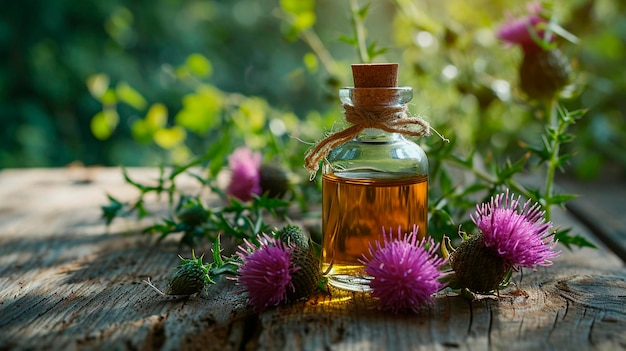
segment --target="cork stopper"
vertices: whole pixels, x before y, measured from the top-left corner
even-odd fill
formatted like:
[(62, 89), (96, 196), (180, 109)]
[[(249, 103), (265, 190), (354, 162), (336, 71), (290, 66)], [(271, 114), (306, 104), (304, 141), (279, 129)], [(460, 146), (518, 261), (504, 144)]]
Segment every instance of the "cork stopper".
[(353, 100), (354, 105), (389, 105), (394, 99), (396, 92), (394, 89), (383, 89), (386, 88), (396, 88), (398, 85), (398, 63), (381, 63), (379, 64), (355, 64), (351, 65), (353, 74), (354, 85)]
[(351, 65), (353, 74), (354, 86), (356, 88), (374, 88), (397, 87), (398, 81), (397, 79), (398, 75), (398, 63), (384, 63), (382, 64), (355, 64)]

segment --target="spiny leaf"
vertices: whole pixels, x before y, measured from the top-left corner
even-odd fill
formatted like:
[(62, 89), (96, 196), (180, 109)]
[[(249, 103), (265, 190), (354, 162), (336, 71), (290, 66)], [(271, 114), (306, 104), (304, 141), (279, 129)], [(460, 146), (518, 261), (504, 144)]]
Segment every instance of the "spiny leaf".
[(556, 166), (559, 168), (563, 168), (561, 167), (566, 164), (568, 160), (572, 158), (576, 154), (571, 154), (564, 154), (560, 156), (559, 157), (556, 162)]
[(572, 134), (567, 133), (565, 134), (560, 134), (557, 139), (561, 144), (566, 143), (568, 143), (574, 140), (575, 138), (576, 137)]
[(555, 238), (558, 242), (562, 244), (567, 248), (571, 250), (572, 246), (582, 247), (597, 248), (595, 245), (582, 236), (577, 234), (574, 235), (570, 234), (571, 228), (560, 230), (555, 233)]
[(514, 175), (521, 172), (524, 168), (524, 166), (528, 160), (528, 155), (526, 155), (517, 160), (514, 164), (508, 159), (505, 164), (502, 168), (497, 168), (496, 171), (498, 178), (502, 183), (504, 180), (509, 179)]
[(581, 118), (585, 115), (588, 110), (589, 109), (581, 109), (572, 111), (568, 111), (564, 106), (560, 105), (558, 107), (558, 112), (560, 119), (567, 123), (567, 124), (571, 124), (575, 123), (575, 121)]
[(367, 48), (367, 51), (370, 58), (371, 59), (384, 53), (388, 51), (388, 49), (383, 47), (384, 48), (377, 48), (377, 44), (376, 42), (372, 42)]
[(356, 46), (358, 45), (358, 41), (355, 37), (351, 37), (343, 35), (339, 37), (338, 40), (346, 43), (352, 46)]
[(549, 200), (551, 204), (558, 205), (563, 205), (568, 201), (575, 199), (579, 197), (579, 195), (571, 194), (557, 194), (552, 196)]
[(102, 217), (105, 219), (107, 227), (113, 220), (113, 219), (117, 217), (119, 213), (123, 208), (124, 204), (112, 196), (111, 195), (107, 195), (110, 202), (108, 205), (101, 206), (102, 212)]
[(539, 157), (541, 161), (545, 161), (549, 160), (551, 156), (550, 152), (546, 147), (546, 143), (543, 143), (542, 147), (533, 146), (525, 143), (523, 142), (519, 142), (520, 147), (521, 147), (526, 150)]

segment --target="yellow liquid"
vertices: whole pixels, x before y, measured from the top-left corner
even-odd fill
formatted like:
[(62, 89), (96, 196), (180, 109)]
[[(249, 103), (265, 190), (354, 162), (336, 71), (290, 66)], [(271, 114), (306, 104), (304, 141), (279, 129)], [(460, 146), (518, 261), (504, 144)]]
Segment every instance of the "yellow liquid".
[(382, 239), (383, 226), (388, 233), (391, 228), (395, 237), (400, 226), (402, 233), (411, 232), (415, 224), (419, 227), (418, 236), (425, 237), (427, 229), (427, 204), (428, 176), (423, 175), (397, 179), (352, 179), (342, 178), (335, 175), (323, 175), (322, 227), (323, 233), (322, 256), (322, 268), (332, 286), (355, 291), (369, 291), (369, 280), (364, 271), (364, 265), (358, 261), (368, 254), (369, 244)]

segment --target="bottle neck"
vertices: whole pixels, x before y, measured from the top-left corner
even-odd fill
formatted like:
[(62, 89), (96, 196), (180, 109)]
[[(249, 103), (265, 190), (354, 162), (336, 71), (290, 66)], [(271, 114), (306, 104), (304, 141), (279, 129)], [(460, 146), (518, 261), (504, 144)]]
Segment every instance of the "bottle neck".
[(406, 112), (406, 103), (394, 103), (390, 102), (387, 104), (368, 104), (362, 105), (349, 103), (344, 105), (344, 110), (347, 122), (357, 125), (369, 125), (370, 127), (363, 130), (354, 140), (361, 142), (380, 143), (392, 142), (402, 137), (398, 132), (386, 132), (384, 129), (394, 128), (387, 124), (392, 123), (397, 119), (403, 117)]
[(360, 142), (364, 142), (379, 143), (395, 141), (399, 139), (401, 134), (397, 133), (390, 133), (379, 129), (373, 128), (366, 128), (362, 133), (358, 135), (355, 139)]

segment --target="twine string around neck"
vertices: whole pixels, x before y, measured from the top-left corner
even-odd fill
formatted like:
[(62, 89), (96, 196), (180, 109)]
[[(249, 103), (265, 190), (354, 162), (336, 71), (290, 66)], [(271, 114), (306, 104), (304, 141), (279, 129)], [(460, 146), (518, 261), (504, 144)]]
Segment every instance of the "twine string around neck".
[[(313, 179), (319, 168), (319, 164), (331, 150), (356, 137), (368, 128), (374, 128), (393, 133), (397, 133), (417, 137), (429, 136), (431, 133), (431, 128), (428, 122), (419, 116), (408, 116), (406, 105), (392, 106), (356, 106), (344, 103), (343, 107), (347, 122), (353, 125), (343, 130), (331, 133), (307, 151), (305, 157), (305, 166), (311, 173), (311, 179)], [(417, 125), (420, 128), (410, 128)]]

